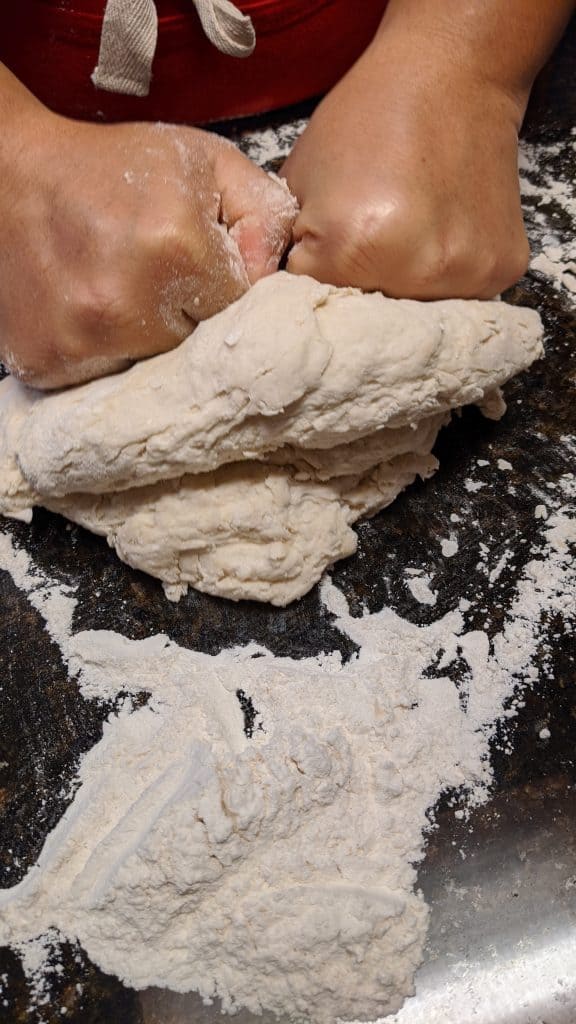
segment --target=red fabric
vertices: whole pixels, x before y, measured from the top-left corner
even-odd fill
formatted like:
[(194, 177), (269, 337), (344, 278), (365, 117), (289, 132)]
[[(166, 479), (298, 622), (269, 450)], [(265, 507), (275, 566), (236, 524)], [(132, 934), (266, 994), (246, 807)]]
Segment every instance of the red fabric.
[(105, 0), (9, 0), (0, 12), (0, 58), (49, 108), (69, 116), (95, 120), (162, 120), (192, 124), (248, 115), (292, 104), (327, 91), (345, 72), (370, 42), (382, 15), (386, 0), (240, 0), (236, 6), (252, 17), (257, 37), (256, 51), (246, 60), (222, 55), (206, 39), (191, 0), (158, 0), (159, 35), (150, 94), (147, 98), (128, 97), (96, 90), (89, 78), (97, 62)]

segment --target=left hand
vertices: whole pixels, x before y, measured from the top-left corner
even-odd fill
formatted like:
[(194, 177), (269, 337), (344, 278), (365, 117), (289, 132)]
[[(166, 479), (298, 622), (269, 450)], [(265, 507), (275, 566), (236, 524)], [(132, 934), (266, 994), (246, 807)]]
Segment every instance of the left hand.
[(485, 80), (440, 48), (386, 36), (377, 39), (354, 67), (319, 106), (281, 171), (302, 206), (294, 228), (294, 243), (287, 269), (342, 286), (352, 285), (398, 297), (433, 299), (448, 297), (490, 298), (515, 282), (527, 267), (529, 249), (522, 218), (517, 167), (517, 137), (523, 106), (503, 88)]

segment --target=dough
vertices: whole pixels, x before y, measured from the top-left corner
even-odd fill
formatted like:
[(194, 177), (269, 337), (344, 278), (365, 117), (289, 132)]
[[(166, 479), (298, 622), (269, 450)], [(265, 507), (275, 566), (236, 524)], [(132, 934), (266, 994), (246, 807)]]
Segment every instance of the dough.
[(107, 537), (123, 560), (162, 579), (175, 597), (190, 584), (210, 593), (285, 604), (308, 591), (329, 563), (356, 550), (352, 522), (385, 506), (418, 475), (428, 477), (437, 466), (431, 452), (438, 432), (453, 410), (469, 402), (484, 405), (488, 416), (502, 414), (499, 386), (542, 354), (542, 326), (537, 312), (500, 303), (457, 300), (422, 303), (337, 288), (281, 272), (260, 281), (238, 302), (202, 325), (177, 349), (136, 365), (124, 373), (57, 394), (37, 395), (11, 380), (0, 383), (0, 513), (27, 519), (34, 504), (49, 508)]
[(311, 279), (280, 273), (259, 282), (245, 297), (199, 327), (177, 350), (138, 364), (126, 372), (48, 398), (34, 405), (19, 447), (19, 460), (25, 476), (40, 493), (60, 495), (77, 491), (104, 492), (215, 469), (224, 463), (262, 457), (284, 445), (322, 450), (369, 435), (381, 427), (409, 425), (430, 414), (477, 401), (540, 354), (540, 323), (537, 313), (499, 303), (466, 301), (412, 302), (323, 285)]

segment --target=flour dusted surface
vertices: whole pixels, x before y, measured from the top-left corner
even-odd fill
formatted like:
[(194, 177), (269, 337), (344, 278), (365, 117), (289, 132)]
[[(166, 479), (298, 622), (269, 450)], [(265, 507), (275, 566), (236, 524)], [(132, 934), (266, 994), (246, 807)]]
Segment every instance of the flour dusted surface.
[[(427, 908), (415, 890), (415, 865), (423, 854), (427, 812), (444, 789), (465, 787), (472, 802), (483, 800), (490, 782), (489, 744), (497, 719), (515, 713), (509, 704), (520, 679), (533, 676), (533, 659), (541, 645), (541, 614), (571, 616), (576, 596), (576, 575), (570, 551), (576, 532), (569, 507), (557, 501), (542, 526), (546, 551), (527, 563), (507, 618), (491, 644), (481, 631), (467, 629), (459, 606), (428, 626), (413, 626), (388, 609), (359, 619), (351, 617), (341, 592), (325, 583), (322, 597), (337, 626), (358, 647), (358, 656), (344, 665), (336, 655), (298, 660), (274, 657), (254, 644), (211, 657), (181, 648), (162, 635), (135, 642), (109, 631), (72, 632), (73, 596), (37, 576), (28, 556), (0, 534), (0, 562), (42, 613), (85, 697), (109, 699), (120, 693), (148, 692), (149, 704), (134, 709), (129, 699), (106, 723), (102, 740), (82, 759), (75, 799), (47, 841), (38, 864), (19, 886), (0, 895), (0, 941), (17, 944), (56, 927), (62, 936), (78, 939), (95, 962), (137, 988), (158, 985), (220, 998), (225, 1009), (271, 1010), (298, 1020), (374, 1019), (396, 1009), (411, 990), (426, 931)], [(256, 714), (251, 738), (245, 736), (237, 689), (249, 696)], [(468, 666), (465, 703), (449, 675), (455, 658)]]

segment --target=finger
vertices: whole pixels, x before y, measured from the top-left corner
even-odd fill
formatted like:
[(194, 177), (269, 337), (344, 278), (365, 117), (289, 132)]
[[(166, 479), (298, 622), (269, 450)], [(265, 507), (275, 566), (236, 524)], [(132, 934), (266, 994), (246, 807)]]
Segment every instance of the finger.
[(285, 183), (264, 173), (239, 152), (234, 146), (225, 143), (219, 146), (216, 156), (215, 167), (216, 184), (222, 198), (222, 217), (239, 249), (251, 283), (276, 270), (290, 240), (292, 227), (297, 213), (297, 204)]
[(339, 287), (359, 287), (366, 291), (385, 290), (387, 260), (383, 254), (377, 258), (360, 252), (346, 237), (344, 231), (325, 232), (326, 234), (307, 231), (297, 237), (288, 253), (286, 267), (287, 271), (296, 275), (307, 275), (321, 282)]
[(326, 246), (320, 238), (310, 234), (306, 234), (296, 240), (288, 253), (286, 268), (288, 272), (298, 275), (308, 275), (324, 283), (334, 284), (338, 286), (352, 283), (349, 281), (345, 281), (330, 257)]

